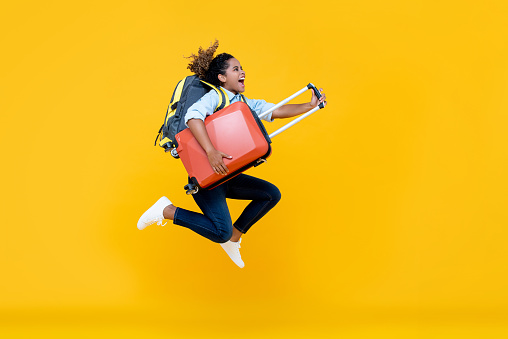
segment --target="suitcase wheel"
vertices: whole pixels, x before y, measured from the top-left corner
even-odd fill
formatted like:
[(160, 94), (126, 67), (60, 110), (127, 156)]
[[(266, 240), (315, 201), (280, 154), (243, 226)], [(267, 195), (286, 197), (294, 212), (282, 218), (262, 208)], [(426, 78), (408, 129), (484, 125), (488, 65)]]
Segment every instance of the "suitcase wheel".
[(180, 158), (177, 151), (176, 152), (176, 148), (172, 148), (170, 151), (170, 153), (175, 159), (179, 159)]
[(184, 186), (185, 191), (186, 189), (186, 194), (189, 195), (191, 195), (197, 193), (199, 191), (199, 187), (193, 184), (188, 184)]

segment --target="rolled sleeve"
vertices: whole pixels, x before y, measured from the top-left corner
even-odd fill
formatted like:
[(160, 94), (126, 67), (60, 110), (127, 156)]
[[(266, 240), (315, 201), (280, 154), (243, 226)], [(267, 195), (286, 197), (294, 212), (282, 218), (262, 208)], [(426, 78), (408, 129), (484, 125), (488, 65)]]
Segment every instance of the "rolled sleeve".
[[(259, 115), (265, 112), (275, 106), (276, 105), (272, 103), (268, 103), (264, 100), (250, 99), (246, 99), (247, 103), (254, 112), (258, 115)], [(262, 118), (262, 120), (269, 121), (267, 122), (272, 122), (273, 120), (272, 115), (273, 112)]]
[(216, 92), (212, 90), (206, 94), (191, 106), (187, 111), (185, 115), (185, 121), (186, 127), (189, 120), (194, 119), (199, 119), (204, 121), (207, 116), (213, 114), (215, 107), (217, 107), (219, 100), (218, 96)]

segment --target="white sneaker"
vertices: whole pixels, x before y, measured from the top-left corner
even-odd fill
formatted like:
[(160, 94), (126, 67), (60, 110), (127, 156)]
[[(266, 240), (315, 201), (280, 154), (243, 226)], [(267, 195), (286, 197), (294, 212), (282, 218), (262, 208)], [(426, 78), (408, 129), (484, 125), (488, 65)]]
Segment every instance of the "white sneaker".
[(220, 244), (235, 264), (242, 268), (245, 266), (243, 261), (242, 261), (239, 249), (240, 248), (241, 238), (238, 242), (234, 242), (230, 241), (223, 243)]
[(164, 221), (163, 211), (165, 207), (172, 204), (170, 200), (167, 197), (163, 196), (142, 215), (139, 220), (137, 224), (137, 229), (142, 230), (153, 223), (157, 223), (157, 225), (163, 226), (167, 223), (162, 224), (163, 219)]

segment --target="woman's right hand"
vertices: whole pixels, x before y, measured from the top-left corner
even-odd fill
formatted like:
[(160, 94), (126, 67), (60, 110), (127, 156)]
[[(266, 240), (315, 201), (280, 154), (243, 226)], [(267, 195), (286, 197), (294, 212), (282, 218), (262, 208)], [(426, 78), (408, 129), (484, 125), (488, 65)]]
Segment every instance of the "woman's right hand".
[(223, 158), (232, 159), (232, 156), (226, 154), (215, 149), (214, 149), (209, 152), (207, 152), (207, 156), (210, 164), (215, 173), (223, 175), (226, 175), (229, 171), (229, 170), (223, 161)]

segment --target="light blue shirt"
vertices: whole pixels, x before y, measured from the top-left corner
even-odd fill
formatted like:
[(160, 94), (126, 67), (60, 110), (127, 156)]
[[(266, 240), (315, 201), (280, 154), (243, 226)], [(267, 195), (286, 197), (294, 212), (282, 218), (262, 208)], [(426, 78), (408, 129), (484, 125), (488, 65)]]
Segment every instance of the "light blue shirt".
[[(212, 114), (219, 103), (219, 96), (215, 90), (211, 90), (189, 108), (185, 116), (185, 125), (191, 119), (197, 119), (204, 120), (208, 116)], [(249, 99), (245, 97), (247, 105), (258, 115), (273, 107), (276, 104), (268, 103), (264, 100)], [(230, 101), (231, 104), (238, 101), (241, 101), (241, 94), (235, 94), (223, 88)], [(267, 121), (272, 122), (272, 112), (262, 119)]]

